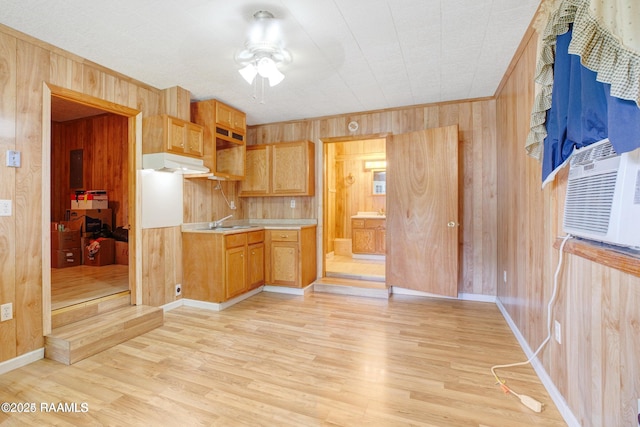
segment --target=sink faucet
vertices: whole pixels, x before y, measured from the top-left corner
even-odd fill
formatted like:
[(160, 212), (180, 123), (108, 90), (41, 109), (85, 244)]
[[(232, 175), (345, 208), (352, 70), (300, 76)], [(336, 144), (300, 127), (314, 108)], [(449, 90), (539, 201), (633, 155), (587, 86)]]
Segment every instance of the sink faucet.
[(228, 219), (234, 216), (231, 214), (227, 216), (218, 220), (214, 220), (213, 222), (209, 224), (210, 226), (210, 228), (215, 228), (220, 227), (223, 222)]

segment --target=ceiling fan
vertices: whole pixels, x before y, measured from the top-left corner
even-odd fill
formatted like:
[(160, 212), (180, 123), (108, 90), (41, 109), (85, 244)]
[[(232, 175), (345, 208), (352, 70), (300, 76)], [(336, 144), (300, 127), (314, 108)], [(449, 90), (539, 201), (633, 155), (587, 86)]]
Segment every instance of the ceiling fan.
[(272, 87), (280, 83), (285, 77), (278, 67), (281, 64), (286, 64), (292, 61), (291, 53), (284, 46), (280, 26), (273, 14), (267, 11), (258, 11), (253, 16), (254, 20), (248, 31), (248, 37), (245, 43), (245, 48), (236, 55), (236, 62), (243, 67), (238, 71), (248, 83), (252, 85), (257, 75), (267, 80)]

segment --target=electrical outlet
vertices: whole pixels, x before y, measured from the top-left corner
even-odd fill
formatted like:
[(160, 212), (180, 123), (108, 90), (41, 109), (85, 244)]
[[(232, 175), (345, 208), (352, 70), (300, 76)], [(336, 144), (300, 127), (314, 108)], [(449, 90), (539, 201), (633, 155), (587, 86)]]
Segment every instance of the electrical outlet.
[(555, 339), (558, 344), (562, 344), (562, 341), (561, 324), (556, 320), (554, 324), (554, 327)]
[(10, 320), (13, 318), (12, 307), (12, 303), (5, 303), (7, 304), (2, 304), (0, 307), (0, 321), (5, 321)]
[(503, 279), (504, 283), (507, 283), (507, 272), (505, 269), (503, 272)]
[(292, 208), (292, 209), (296, 207), (296, 203), (295, 199), (291, 199), (290, 204), (290, 208)]
[(230, 208), (231, 210), (235, 210), (236, 208), (235, 202), (232, 200), (230, 203)]
[(7, 150), (6, 155), (6, 166), (11, 167), (16, 167), (16, 168), (21, 166), (21, 151)]
[(175, 296), (180, 296), (182, 292), (182, 289), (181, 284), (176, 284), (175, 287)]
[(0, 216), (11, 216), (12, 214), (12, 200), (0, 200)]

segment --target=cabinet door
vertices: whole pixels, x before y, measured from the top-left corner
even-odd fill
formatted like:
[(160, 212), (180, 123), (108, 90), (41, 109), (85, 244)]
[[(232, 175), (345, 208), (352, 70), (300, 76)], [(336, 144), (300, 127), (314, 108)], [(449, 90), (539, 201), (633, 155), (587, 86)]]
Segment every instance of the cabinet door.
[(167, 127), (167, 150), (181, 153), (185, 152), (185, 127), (183, 122), (177, 119), (168, 116), (166, 125)]
[(357, 253), (372, 254), (376, 252), (376, 229), (356, 228), (352, 230), (352, 252)]
[(231, 128), (232, 126), (232, 108), (220, 102), (216, 102), (215, 123), (221, 125)]
[(199, 126), (191, 124), (186, 124), (186, 137), (187, 145), (185, 149), (185, 153), (199, 156), (203, 156), (204, 152), (204, 134), (203, 129)]
[(247, 290), (246, 271), (247, 266), (245, 262), (245, 246), (226, 249), (225, 258), (226, 299), (231, 298), (240, 294)]
[(380, 254), (386, 254), (386, 231), (384, 228), (380, 228), (376, 230), (376, 252)]
[(298, 250), (299, 246), (297, 242), (272, 242), (270, 250), (270, 276), (269, 284), (289, 286), (298, 286), (298, 269), (299, 257)]
[(231, 126), (233, 130), (239, 131), (244, 134), (246, 131), (246, 114), (240, 111), (234, 109), (231, 113)]
[(270, 147), (265, 145), (251, 146), (246, 148), (246, 166), (245, 179), (241, 182), (239, 196), (263, 196), (269, 194), (269, 157)]
[(271, 169), (272, 181), (271, 190), (274, 195), (313, 195), (308, 193), (312, 191), (309, 187), (309, 164), (311, 160), (309, 158), (309, 147), (306, 143), (278, 144), (272, 145), (272, 160)]
[(264, 257), (265, 248), (264, 243), (259, 243), (248, 246), (248, 275), (249, 279), (248, 286), (250, 290), (263, 285), (265, 280)]

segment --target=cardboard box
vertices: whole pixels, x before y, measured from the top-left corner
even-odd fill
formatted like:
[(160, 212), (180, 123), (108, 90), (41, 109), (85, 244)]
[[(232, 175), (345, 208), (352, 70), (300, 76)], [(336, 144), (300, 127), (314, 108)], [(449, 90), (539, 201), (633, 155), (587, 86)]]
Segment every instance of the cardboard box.
[(73, 248), (80, 248), (81, 243), (80, 234), (80, 230), (68, 230), (64, 231), (51, 231), (51, 250), (57, 250)]
[(74, 248), (55, 250), (51, 250), (51, 266), (54, 268), (63, 268), (68, 267), (77, 266), (81, 265), (81, 251), (79, 247)]
[(102, 190), (89, 190), (87, 191), (77, 191), (71, 195), (71, 209), (77, 210), (80, 209), (108, 209), (108, 197), (106, 191)]
[(107, 224), (112, 231), (112, 219), (113, 215), (111, 209), (103, 209), (75, 210), (68, 209), (66, 212), (66, 219), (65, 226), (70, 229), (74, 230), (78, 230), (82, 233), (97, 232), (101, 230), (103, 224)]
[(129, 265), (129, 254), (128, 243), (120, 241), (115, 241), (115, 264), (125, 265)]
[[(115, 240), (110, 238), (91, 239), (83, 238), (82, 256), (83, 264), (89, 266), (100, 266), (113, 264), (115, 259)], [(91, 246), (95, 240), (100, 247)]]
[(92, 209), (108, 209), (108, 200), (71, 200), (71, 209), (75, 210)]

